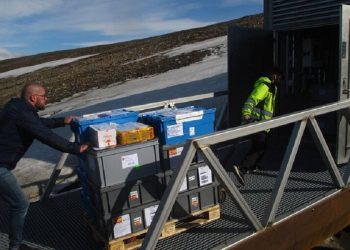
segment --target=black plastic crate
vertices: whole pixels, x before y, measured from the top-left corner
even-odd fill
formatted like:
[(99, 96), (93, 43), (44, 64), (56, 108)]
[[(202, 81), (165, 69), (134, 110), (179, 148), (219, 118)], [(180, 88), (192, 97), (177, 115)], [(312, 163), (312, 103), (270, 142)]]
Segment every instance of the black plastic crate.
[(159, 201), (164, 191), (164, 183), (163, 174), (158, 174), (137, 180), (116, 185), (109, 187), (101, 188), (96, 186), (92, 183), (89, 183), (90, 192), (91, 198), (92, 203), (98, 213), (102, 216), (110, 214), (116, 214), (122, 211), (133, 208), (153, 202)]
[[(183, 144), (169, 145), (161, 145), (160, 148), (161, 168), (165, 171), (170, 170), (174, 170), (180, 167), (182, 158), (186, 152), (183, 152), (183, 150), (185, 143), (181, 143)], [(199, 163), (204, 161), (203, 157), (202, 156), (199, 152), (196, 152), (194, 157), (192, 163)]]
[[(205, 162), (200, 163), (192, 163), (187, 173), (186, 178), (180, 189), (172, 210), (171, 218), (176, 219), (183, 219), (189, 217), (193, 213), (200, 210), (219, 204), (219, 198), (218, 189), (219, 183), (217, 179), (211, 170)], [(165, 180), (165, 184), (167, 187), (174, 171), (170, 170), (166, 171), (164, 176)], [(184, 188), (186, 185), (186, 189)]]
[[(186, 178), (182, 184), (180, 188), (180, 193), (190, 190), (196, 189), (208, 185), (215, 183), (213, 184), (219, 185), (218, 181), (215, 177), (215, 176), (209, 167), (205, 162), (201, 162), (203, 163), (192, 163), (187, 173)], [(165, 171), (165, 185), (167, 186), (173, 174), (173, 170), (167, 170), (169, 171)]]
[(196, 189), (180, 194), (177, 198), (174, 204), (171, 215), (171, 219), (184, 219), (189, 217), (192, 213), (214, 206), (218, 204), (219, 202), (218, 186), (214, 182), (214, 184)]
[(125, 210), (115, 215), (97, 216), (92, 225), (102, 238), (108, 241), (114, 239), (120, 238), (128, 235), (132, 235), (132, 233), (136, 233), (145, 229), (149, 227), (152, 220), (158, 207), (159, 202), (154, 202), (146, 205), (142, 205), (131, 209)]

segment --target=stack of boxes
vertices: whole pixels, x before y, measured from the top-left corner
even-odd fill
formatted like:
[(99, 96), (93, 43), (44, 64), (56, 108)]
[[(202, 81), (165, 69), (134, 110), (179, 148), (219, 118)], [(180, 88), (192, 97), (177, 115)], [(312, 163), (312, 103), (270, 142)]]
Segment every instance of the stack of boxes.
[[(174, 170), (181, 166), (181, 161), (183, 154), (187, 154), (183, 150), (186, 140), (194, 137), (208, 134), (214, 132), (215, 109), (205, 109), (192, 106), (178, 109), (169, 108), (140, 114), (140, 120), (145, 123), (153, 126), (160, 142), (162, 169), (164, 172), (166, 180), (166, 185), (171, 177)], [(183, 181), (177, 198), (172, 211), (171, 217), (175, 219), (180, 219), (188, 217), (192, 213), (212, 206), (218, 203), (218, 183), (208, 166), (204, 162), (203, 157), (197, 152), (193, 160), (186, 177)]]
[[(113, 136), (115, 135), (116, 131), (112, 129), (103, 129), (103, 127), (109, 127), (115, 126), (116, 122), (120, 124), (137, 121), (139, 113), (122, 109), (118, 109), (114, 110), (91, 114), (84, 115), (74, 120), (71, 125), (71, 128), (75, 136), (76, 141), (80, 143), (92, 143), (96, 146), (104, 147), (108, 145), (113, 146)], [(88, 173), (87, 162), (87, 155), (79, 155), (79, 163), (76, 169), (76, 171), (81, 183), (82, 189), (80, 193), (82, 206), (86, 214), (90, 218), (95, 218), (95, 213), (92, 208), (92, 203), (91, 198), (92, 196), (89, 191), (88, 177), (93, 175)], [(104, 140), (100, 139), (104, 137)], [(100, 141), (100, 143), (96, 142)]]
[[(189, 138), (214, 132), (215, 109), (204, 109), (196, 107), (188, 107), (180, 109), (166, 109), (140, 114), (136, 112), (124, 110), (117, 110), (88, 115), (74, 121), (72, 127), (78, 141), (92, 143), (95, 147), (81, 158), (77, 172), (82, 184), (81, 197), (83, 208), (96, 229), (107, 241), (146, 229), (150, 225), (164, 191), (172, 175), (174, 169), (180, 167), (180, 157), (184, 143)], [(218, 203), (217, 183), (210, 169), (204, 162), (200, 155), (196, 155), (181, 188), (169, 219), (175, 218), (179, 219), (188, 217), (191, 213), (214, 205)]]

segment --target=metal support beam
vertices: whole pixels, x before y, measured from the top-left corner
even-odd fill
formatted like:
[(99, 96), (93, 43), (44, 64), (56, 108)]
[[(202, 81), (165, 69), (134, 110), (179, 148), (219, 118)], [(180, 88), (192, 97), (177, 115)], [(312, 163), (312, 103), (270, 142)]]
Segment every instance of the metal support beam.
[(348, 123), (350, 123), (350, 109), (348, 108), (345, 109), (340, 112), (341, 114), (342, 115), (343, 115)]
[(318, 107), (299, 112), (277, 117), (267, 121), (259, 122), (241, 126), (221, 131), (216, 132), (207, 136), (202, 136), (196, 140), (202, 145), (211, 145), (223, 142), (259, 132), (289, 124), (297, 122), (303, 120), (309, 119), (309, 117), (314, 117), (320, 115), (350, 107), (350, 99), (346, 100), (337, 102), (331, 104)]
[(157, 243), (162, 230), (166, 221), (170, 214), (172, 208), (178, 195), (179, 190), (182, 183), (187, 173), (191, 163), (195, 155), (195, 148), (192, 141), (188, 141), (184, 147), (183, 152), (188, 152), (184, 156), (181, 166), (175, 170), (163, 195), (155, 215), (149, 228), (145, 238), (141, 247), (142, 250), (149, 250), (154, 249)]
[(331, 175), (333, 181), (336, 185), (338, 188), (342, 188), (344, 185), (341, 175), (332, 156), (327, 144), (324, 138), (316, 120), (313, 116), (311, 119), (310, 117), (310, 121), (308, 124), (308, 128), (312, 136), (317, 148), (319, 151), (323, 160)]
[(350, 183), (350, 163), (348, 163), (343, 167), (346, 169), (344, 175), (344, 179), (343, 177), (344, 183), (345, 185), (349, 185)]
[[(45, 190), (42, 196), (41, 197), (41, 201), (43, 201), (49, 198), (54, 186), (55, 186), (57, 178), (58, 178), (65, 163), (69, 154), (67, 153), (63, 153), (61, 156), (61, 157), (55, 167), (46, 186)], [(73, 142), (75, 138), (74, 134), (72, 134), (69, 140), (71, 142)]]
[(295, 123), (295, 125), (288, 145), (282, 163), (274, 188), (271, 201), (268, 206), (265, 213), (263, 220), (263, 225), (267, 226), (273, 222), (285, 188), (291, 170), (301, 141), (301, 139), (305, 129), (307, 121), (303, 119), (303, 121)]
[(249, 220), (257, 231), (263, 229), (263, 227), (258, 219), (239, 191), (236, 186), (230, 178), (218, 159), (210, 148), (205, 146), (201, 148), (198, 144), (197, 147), (203, 155), (204, 159), (220, 182), (222, 184), (237, 203), (239, 207), (244, 214)]
[(125, 109), (137, 111), (142, 111), (157, 108), (163, 107), (166, 105), (173, 103), (175, 104), (180, 103), (184, 103), (188, 102), (201, 100), (205, 99), (218, 97), (222, 96), (227, 95), (227, 91), (222, 91), (218, 92), (214, 92), (203, 94), (196, 95), (187, 97), (183, 97), (169, 100), (165, 100), (157, 102), (140, 105), (127, 107)]

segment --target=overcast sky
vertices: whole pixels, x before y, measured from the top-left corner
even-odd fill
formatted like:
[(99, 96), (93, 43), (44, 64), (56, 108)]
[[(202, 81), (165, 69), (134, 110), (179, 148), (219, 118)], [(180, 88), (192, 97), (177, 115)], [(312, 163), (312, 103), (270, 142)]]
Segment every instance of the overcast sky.
[(143, 38), (166, 33), (203, 26), (252, 14), (261, 13), (263, 9), (263, 0), (141, 0), (18, 0), (0, 0), (0, 60), (13, 57), (38, 53), (104, 44)]

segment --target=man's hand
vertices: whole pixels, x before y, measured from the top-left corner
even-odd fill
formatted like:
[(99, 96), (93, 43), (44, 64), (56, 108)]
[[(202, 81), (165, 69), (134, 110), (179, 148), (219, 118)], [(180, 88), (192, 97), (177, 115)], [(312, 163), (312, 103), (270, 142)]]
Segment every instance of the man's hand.
[(80, 153), (82, 153), (88, 150), (90, 146), (87, 144), (81, 144), (80, 147)]
[(69, 124), (73, 121), (71, 120), (78, 118), (78, 116), (66, 116), (64, 119), (64, 124), (68, 125)]

